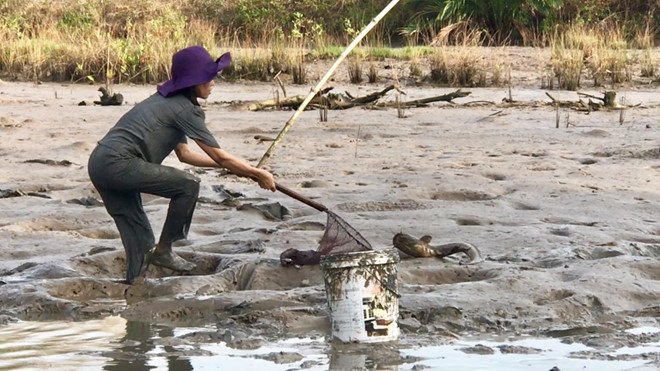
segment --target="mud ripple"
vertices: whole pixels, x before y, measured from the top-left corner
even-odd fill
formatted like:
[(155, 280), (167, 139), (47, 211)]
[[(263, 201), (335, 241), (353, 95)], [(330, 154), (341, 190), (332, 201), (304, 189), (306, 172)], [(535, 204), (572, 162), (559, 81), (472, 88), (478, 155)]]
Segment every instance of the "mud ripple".
[(396, 201), (373, 201), (358, 203), (345, 203), (337, 205), (338, 209), (345, 212), (372, 212), (395, 211), (419, 210), (432, 208), (428, 205), (411, 199), (403, 199)]
[(607, 149), (600, 151), (592, 153), (593, 156), (600, 157), (618, 157), (640, 159), (660, 159), (660, 147), (654, 147), (652, 148), (643, 149), (635, 148), (623, 148)]
[(545, 223), (552, 224), (561, 224), (570, 225), (583, 226), (594, 227), (599, 223), (596, 221), (583, 221), (571, 219), (560, 217), (548, 217), (541, 220)]

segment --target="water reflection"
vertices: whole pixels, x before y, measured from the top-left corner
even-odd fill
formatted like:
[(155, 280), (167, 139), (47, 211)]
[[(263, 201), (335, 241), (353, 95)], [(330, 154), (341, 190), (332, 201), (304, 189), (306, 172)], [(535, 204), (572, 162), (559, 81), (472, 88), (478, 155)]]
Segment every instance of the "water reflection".
[(370, 344), (349, 344), (333, 343), (331, 347), (329, 370), (368, 370), (397, 371), (398, 367), (401, 363), (401, 356), (395, 342), (390, 343)]
[(124, 335), (126, 321), (119, 317), (109, 317), (105, 319), (81, 322), (21, 322), (0, 327), (0, 369), (23, 370), (32, 370), (47, 369), (52, 370), (101, 369), (106, 360), (98, 354), (111, 351), (115, 346), (115, 342)]
[[(240, 369), (283, 371), (294, 369), (317, 370), (372, 370), (395, 371), (400, 369), (423, 368), (443, 370), (482, 370), (486, 369), (519, 370), (527, 369), (548, 370), (557, 365), (562, 370), (591, 368), (601, 370), (618, 370), (636, 367), (648, 367), (657, 370), (657, 364), (648, 365), (647, 355), (660, 353), (660, 343), (652, 336), (660, 331), (657, 327), (628, 330), (628, 334), (639, 334), (645, 341), (632, 348), (625, 347), (614, 351), (600, 351), (578, 343), (564, 343), (559, 339), (543, 339), (525, 338), (505, 341), (461, 339), (445, 345), (431, 345), (419, 348), (401, 347), (397, 342), (376, 344), (328, 344), (325, 338), (293, 338), (270, 343), (257, 349), (234, 348), (223, 342), (210, 341), (209, 334), (217, 334), (219, 330), (213, 326), (202, 328), (173, 328), (155, 324), (127, 321), (119, 317), (111, 317), (106, 319), (81, 322), (20, 322), (0, 327), (0, 370), (123, 370), (130, 371), (153, 370), (184, 371), (195, 370)], [(483, 355), (463, 351), (476, 346), (491, 348), (491, 353)], [(517, 352), (504, 352), (502, 346), (514, 346), (527, 351)]]
[(121, 344), (113, 351), (103, 355), (109, 358), (113, 358), (102, 369), (112, 371), (136, 371), (151, 370), (155, 368), (164, 368), (171, 371), (191, 371), (193, 368), (188, 359), (179, 357), (174, 347), (169, 345), (155, 345), (154, 339), (170, 338), (175, 336), (173, 329), (169, 327), (133, 321), (126, 321), (126, 335), (117, 343)]

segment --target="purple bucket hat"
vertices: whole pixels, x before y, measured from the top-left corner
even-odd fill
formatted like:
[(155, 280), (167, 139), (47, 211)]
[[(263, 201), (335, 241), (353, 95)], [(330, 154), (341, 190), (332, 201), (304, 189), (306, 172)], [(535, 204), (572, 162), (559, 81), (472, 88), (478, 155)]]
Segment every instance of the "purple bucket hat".
[(192, 46), (183, 49), (175, 53), (172, 58), (171, 79), (158, 86), (157, 90), (159, 94), (165, 97), (173, 95), (180, 90), (186, 88), (206, 83), (214, 79), (220, 71), (228, 67), (231, 62), (231, 56), (229, 52), (225, 53), (220, 57), (214, 61), (208, 51), (203, 46)]

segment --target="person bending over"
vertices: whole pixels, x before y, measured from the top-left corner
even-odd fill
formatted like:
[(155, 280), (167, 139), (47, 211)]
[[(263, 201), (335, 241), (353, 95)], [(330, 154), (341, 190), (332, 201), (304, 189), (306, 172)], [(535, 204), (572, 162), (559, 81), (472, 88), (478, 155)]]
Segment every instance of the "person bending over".
[[(237, 175), (252, 178), (264, 189), (274, 191), (276, 186), (272, 173), (252, 166), (223, 150), (205, 125), (205, 115), (198, 102), (198, 98), (206, 99), (212, 92), (217, 74), (231, 63), (231, 56), (227, 52), (215, 61), (206, 49), (200, 46), (191, 46), (175, 53), (172, 58), (171, 79), (159, 86), (156, 93), (136, 105), (121, 118), (98, 143), (91, 155), (88, 164), (89, 177), (102, 198), (107, 211), (116, 223), (126, 255), (126, 281), (130, 284), (152, 264), (183, 272), (192, 270), (195, 266), (172, 251), (172, 243), (178, 240), (185, 239), (189, 230), (199, 191), (200, 179), (182, 170), (162, 165), (162, 161), (173, 151), (181, 162), (200, 167), (222, 167)], [(141, 193), (147, 193), (171, 199), (159, 242), (155, 244), (154, 234), (142, 204)], [(191, 150), (187, 137), (195, 142), (205, 154)]]

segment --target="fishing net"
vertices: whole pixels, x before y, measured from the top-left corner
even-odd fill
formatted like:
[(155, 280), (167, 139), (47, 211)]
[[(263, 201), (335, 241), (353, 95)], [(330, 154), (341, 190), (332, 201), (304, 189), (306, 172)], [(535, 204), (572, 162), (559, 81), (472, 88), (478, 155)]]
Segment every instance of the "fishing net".
[(317, 250), (322, 256), (343, 253), (366, 251), (372, 250), (370, 243), (356, 230), (340, 217), (331, 211), (326, 210), (327, 216), (327, 221), (325, 231), (323, 237)]

